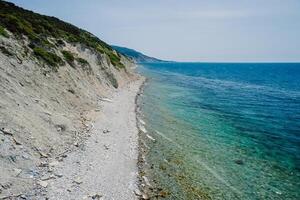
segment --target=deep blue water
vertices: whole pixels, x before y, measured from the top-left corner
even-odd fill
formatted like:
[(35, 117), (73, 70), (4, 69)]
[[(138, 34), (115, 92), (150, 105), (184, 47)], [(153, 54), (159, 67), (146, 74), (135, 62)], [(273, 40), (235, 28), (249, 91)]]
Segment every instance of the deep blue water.
[(284, 63), (271, 64), (245, 63), (143, 63), (138, 70), (149, 79), (145, 89), (144, 94), (140, 101), (142, 106), (143, 119), (146, 123), (147, 134), (156, 139), (156, 143), (145, 138), (149, 151), (146, 157), (149, 166), (145, 170), (158, 186), (167, 189), (169, 199), (300, 199), (300, 64)]

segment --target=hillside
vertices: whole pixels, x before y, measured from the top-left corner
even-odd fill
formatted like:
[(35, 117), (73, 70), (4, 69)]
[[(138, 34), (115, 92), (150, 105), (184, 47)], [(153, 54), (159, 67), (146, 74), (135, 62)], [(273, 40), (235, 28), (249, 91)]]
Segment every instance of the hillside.
[(48, 180), (57, 179), (63, 175), (53, 173), (54, 167), (67, 157), (67, 153), (79, 148), (90, 135), (93, 128), (94, 116), (102, 113), (102, 102), (133, 80), (137, 79), (137, 75), (133, 71), (135, 64), (125, 56), (118, 53), (107, 44), (88, 32), (56, 18), (42, 15), (24, 9), (4, 1), (0, 1), (0, 199), (45, 199), (45, 190)]
[(129, 48), (116, 46), (112, 46), (112, 48), (116, 50), (118, 52), (132, 59), (136, 62), (138, 63), (155, 62), (167, 62), (156, 58), (147, 56), (142, 53), (135, 50)]
[[(20, 40), (24, 35), (28, 40), (28, 47), (33, 51), (34, 55), (53, 67), (63, 65), (63, 60), (53, 51), (64, 45), (64, 41), (74, 44), (79, 43), (88, 48), (92, 49), (98, 53), (107, 55), (110, 62), (117, 68), (123, 68), (124, 66), (121, 60), (121, 56), (116, 52), (107, 44), (88, 32), (53, 17), (46, 16), (22, 9), (9, 2), (1, 1), (0, 4), (0, 34), (5, 37), (9, 37), (4, 28), (13, 33), (16, 38)], [(69, 54), (64, 52), (65, 61), (68, 61)]]

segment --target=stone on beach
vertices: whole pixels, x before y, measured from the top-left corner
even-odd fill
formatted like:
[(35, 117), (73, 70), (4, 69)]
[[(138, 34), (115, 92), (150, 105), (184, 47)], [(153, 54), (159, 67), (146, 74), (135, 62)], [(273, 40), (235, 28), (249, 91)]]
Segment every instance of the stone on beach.
[(46, 188), (48, 186), (48, 182), (46, 181), (39, 181), (38, 184), (43, 187)]

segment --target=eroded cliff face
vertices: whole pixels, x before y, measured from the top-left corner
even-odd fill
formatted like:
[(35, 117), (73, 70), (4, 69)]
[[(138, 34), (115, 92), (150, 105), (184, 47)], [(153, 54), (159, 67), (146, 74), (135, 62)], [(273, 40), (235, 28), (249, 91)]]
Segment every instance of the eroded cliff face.
[[(124, 67), (119, 68), (112, 64), (109, 56), (81, 43), (70, 43), (62, 39), (58, 43), (56, 38), (47, 38), (48, 42), (55, 47), (51, 51), (61, 58), (60, 66), (52, 66), (39, 56), (29, 45), (30, 41), (26, 36), (18, 37), (6, 29), (7, 37), (0, 35), (0, 154), (0, 198), (12, 196), (18, 196), (29, 191), (33, 194), (41, 191), (43, 187), (42, 181), (44, 172), (50, 170), (55, 164), (63, 159), (66, 152), (75, 148), (87, 137), (92, 126), (93, 113), (101, 111), (98, 102), (109, 96), (116, 88), (120, 88), (129, 81), (135, 78), (135, 74), (131, 71), (134, 65), (129, 59), (120, 55), (120, 61)], [(43, 177), (47, 179), (52, 177)]]

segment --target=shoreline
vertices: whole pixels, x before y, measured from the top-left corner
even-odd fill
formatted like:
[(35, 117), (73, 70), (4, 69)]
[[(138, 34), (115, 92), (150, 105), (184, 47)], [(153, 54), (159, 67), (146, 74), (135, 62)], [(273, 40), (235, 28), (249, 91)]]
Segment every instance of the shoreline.
[(61, 162), (53, 162), (53, 174), (58, 174), (61, 178), (49, 178), (42, 183), (46, 184), (45, 193), (40, 195), (52, 199), (96, 199), (101, 197), (101, 199), (137, 199), (142, 196), (137, 194), (139, 186), (139, 169), (138, 158), (140, 153), (139, 142), (139, 133), (136, 110), (137, 106), (136, 101), (141, 92), (146, 80), (143, 76), (137, 75), (133, 80), (127, 83), (116, 91), (106, 100), (99, 102), (99, 108), (101, 111), (92, 112), (95, 117), (92, 126), (91, 134), (83, 144), (76, 144), (77, 148), (75, 151), (68, 153), (66, 158)]
[(139, 100), (140, 96), (143, 95), (145, 87), (148, 82), (149, 78), (146, 78), (140, 87), (135, 99), (136, 109), (135, 108), (136, 116), (136, 126), (138, 130), (138, 160), (137, 164), (138, 170), (138, 188), (135, 192), (136, 195), (142, 199), (161, 198), (159, 197), (164, 198), (168, 196), (168, 192), (161, 188), (156, 185), (155, 181), (151, 180), (151, 179), (147, 173), (146, 170), (147, 161), (146, 160), (146, 155), (149, 150), (149, 148), (145, 142), (145, 140), (149, 139), (153, 142), (157, 141), (149, 135), (148, 136), (147, 131), (144, 126), (145, 126), (145, 122), (143, 120), (143, 115), (140, 109), (141, 108)]

